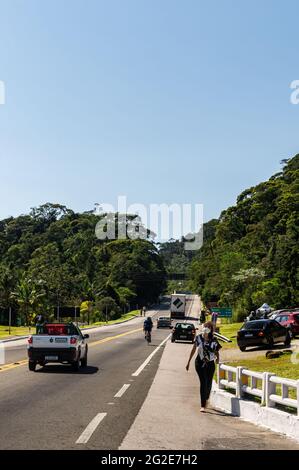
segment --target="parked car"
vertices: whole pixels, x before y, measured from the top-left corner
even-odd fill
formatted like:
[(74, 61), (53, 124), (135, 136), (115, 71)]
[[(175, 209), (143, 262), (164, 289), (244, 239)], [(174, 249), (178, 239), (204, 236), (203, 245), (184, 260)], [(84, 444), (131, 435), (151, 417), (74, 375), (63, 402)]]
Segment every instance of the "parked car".
[(242, 328), (237, 332), (237, 342), (240, 350), (245, 351), (247, 347), (252, 346), (264, 346), (272, 348), (274, 344), (279, 343), (283, 343), (287, 347), (290, 345), (291, 339), (290, 331), (275, 320), (267, 319), (261, 319), (259, 320), (249, 321), (243, 324)]
[(293, 310), (295, 311), (284, 311), (278, 314), (275, 318), (275, 320), (281, 324), (283, 326), (289, 329), (290, 332), (292, 337), (299, 335), (299, 311)]
[(68, 363), (72, 365), (73, 370), (77, 371), (80, 366), (87, 367), (87, 362), (88, 346), (85, 340), (89, 338), (89, 334), (82, 334), (81, 330), (73, 323), (56, 323), (40, 325), (37, 329), (37, 334), (31, 335), (28, 340), (28, 356), (29, 362), (28, 366), (30, 371), (35, 371), (37, 364), (43, 366), (49, 363)]
[(196, 333), (196, 329), (193, 323), (176, 323), (175, 327), (173, 329), (171, 340), (171, 342), (180, 341), (190, 341), (193, 343), (195, 339)]
[(274, 319), (280, 314), (284, 312), (288, 312), (290, 310), (286, 309), (282, 309), (278, 310), (272, 311), (268, 317), (270, 319)]
[(172, 328), (172, 323), (170, 317), (168, 317), (162, 316), (158, 318), (157, 323), (157, 328), (164, 328), (162, 327), (168, 328)]

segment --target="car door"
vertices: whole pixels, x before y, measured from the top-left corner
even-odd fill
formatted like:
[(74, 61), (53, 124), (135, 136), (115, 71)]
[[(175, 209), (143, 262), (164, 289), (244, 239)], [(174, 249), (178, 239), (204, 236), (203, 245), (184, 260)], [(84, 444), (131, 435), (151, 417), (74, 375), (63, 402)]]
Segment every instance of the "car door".
[(284, 326), (283, 326), (279, 323), (275, 321), (274, 329), (275, 333), (275, 342), (284, 342), (286, 337), (286, 330)]

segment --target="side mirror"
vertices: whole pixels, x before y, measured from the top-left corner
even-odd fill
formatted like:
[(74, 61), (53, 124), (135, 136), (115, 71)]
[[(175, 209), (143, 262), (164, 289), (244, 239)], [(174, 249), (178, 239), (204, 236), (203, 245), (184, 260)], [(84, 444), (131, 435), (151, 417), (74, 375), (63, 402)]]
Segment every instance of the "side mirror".
[(83, 338), (84, 336), (84, 339), (88, 339), (89, 338), (89, 334), (84, 334)]

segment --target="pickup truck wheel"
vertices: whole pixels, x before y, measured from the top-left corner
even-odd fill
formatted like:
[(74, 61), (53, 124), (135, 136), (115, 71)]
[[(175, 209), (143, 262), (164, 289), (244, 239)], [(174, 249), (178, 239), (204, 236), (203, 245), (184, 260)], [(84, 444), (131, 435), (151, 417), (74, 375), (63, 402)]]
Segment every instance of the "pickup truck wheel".
[(36, 365), (37, 365), (35, 361), (30, 361), (29, 360), (28, 365), (30, 371), (35, 371), (36, 369)]
[(241, 352), (245, 352), (246, 350), (246, 346), (240, 346), (239, 348)]
[(72, 367), (73, 371), (78, 371), (80, 366), (80, 356), (76, 362), (75, 360), (72, 364)]

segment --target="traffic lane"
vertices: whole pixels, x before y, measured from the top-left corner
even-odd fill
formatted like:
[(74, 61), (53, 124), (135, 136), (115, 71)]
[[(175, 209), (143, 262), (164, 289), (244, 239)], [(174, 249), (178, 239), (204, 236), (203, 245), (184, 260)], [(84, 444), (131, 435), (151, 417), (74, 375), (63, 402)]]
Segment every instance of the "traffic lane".
[[(76, 449), (81, 446), (76, 441), (89, 422), (100, 412), (108, 412), (107, 420), (110, 424), (106, 432), (105, 442), (108, 448), (117, 448), (122, 437), (132, 423), (146, 395), (156, 371), (162, 347), (136, 381), (132, 375), (150, 353), (170, 332), (159, 329), (153, 333), (153, 344), (147, 345), (141, 332), (125, 336), (120, 339), (91, 347), (89, 353), (89, 366), (86, 370), (82, 369), (79, 373), (73, 373), (68, 366), (56, 365), (38, 369), (36, 373), (30, 372), (24, 367), (5, 372), (1, 376), (0, 403), (0, 449)], [(126, 382), (132, 384), (127, 393), (134, 393), (134, 400), (129, 409), (112, 423), (110, 421), (110, 414), (114, 405), (107, 405), (115, 400), (114, 396)], [(96, 449), (100, 444), (91, 440)], [(137, 382), (138, 390), (134, 390), (135, 381)]]
[(130, 377), (129, 380), (125, 379), (124, 384), (130, 384), (130, 386), (121, 398), (114, 398), (108, 403), (114, 403), (100, 411), (107, 411), (107, 414), (101, 423), (95, 431), (87, 443), (83, 445), (76, 445), (76, 448), (95, 450), (99, 449), (104, 450), (117, 450), (131, 427), (146, 397), (154, 379), (163, 352), (164, 346), (162, 346), (155, 356), (138, 377)]
[[(94, 329), (89, 329), (88, 331), (84, 331), (87, 329), (82, 329), (83, 334), (89, 334), (90, 338), (87, 342), (90, 343), (112, 335), (126, 332), (130, 330), (135, 325), (142, 327), (144, 321), (144, 317), (136, 317), (131, 320), (127, 322), (113, 325), (105, 326)], [(18, 340), (13, 342), (5, 343), (0, 343), (0, 347), (3, 348), (4, 346), (4, 364), (11, 364), (20, 361), (25, 360), (27, 356), (27, 340)], [(165, 314), (167, 310), (166, 306), (161, 305), (155, 310), (151, 310), (146, 313), (151, 316), (155, 319), (161, 314)], [(1, 369), (1, 363), (0, 366)]]

